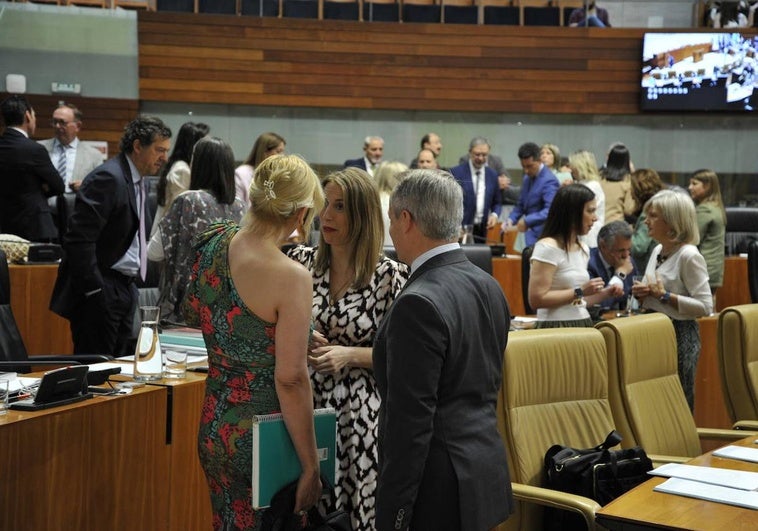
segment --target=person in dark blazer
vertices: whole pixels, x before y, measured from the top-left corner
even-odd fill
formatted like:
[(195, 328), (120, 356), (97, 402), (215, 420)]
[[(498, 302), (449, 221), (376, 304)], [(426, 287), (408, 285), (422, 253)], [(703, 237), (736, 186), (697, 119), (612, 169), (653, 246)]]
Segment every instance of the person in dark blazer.
[(36, 126), (36, 117), (32, 106), (23, 96), (13, 95), (4, 100), (0, 106), (0, 112), (6, 127), (0, 139), (0, 230), (33, 241), (47, 242), (57, 240), (58, 232), (47, 198), (63, 193), (65, 187), (63, 180), (51, 163), (45, 148), (29, 137), (34, 134)]
[[(476, 137), (471, 140), (469, 151), (469, 160), (464, 163), (450, 169), (451, 173), (459, 183), (463, 191), (463, 225), (473, 225), (473, 234), (483, 242), (486, 237), (488, 229), (496, 225), (501, 211), (501, 197), (497, 173), (487, 165), (490, 148), (489, 143), (484, 137)], [(482, 195), (481, 200), (478, 195)]]
[(411, 265), (411, 277), (379, 326), (373, 349), (373, 366), (381, 402), (379, 417), (379, 473), (377, 487), (376, 530), (451, 530), (486, 531), (506, 520), (514, 508), (505, 448), (497, 429), (495, 408), (501, 381), (503, 355), (507, 342), (510, 317), (507, 303), (498, 283), (468, 260), (456, 240), (463, 215), (461, 189), (447, 172), (433, 169), (412, 169), (394, 191), (390, 203), (391, 235), (400, 260)]
[[(131, 334), (138, 293), (134, 282), (145, 270), (148, 249), (140, 250), (140, 212), (145, 213), (144, 229), (150, 226), (149, 209), (141, 209), (140, 195), (144, 198), (142, 183), (144, 177), (158, 174), (166, 160), (170, 145), (171, 130), (157, 117), (140, 116), (128, 124), (120, 143), (121, 153), (93, 170), (82, 182), (63, 242), (64, 255), (51, 299), (51, 310), (70, 320), (75, 353), (98, 353), (119, 356), (132, 353), (126, 350)], [(150, 235), (143, 233), (146, 242)]]
[(372, 178), (374, 175), (374, 170), (382, 160), (384, 144), (384, 140), (378, 136), (367, 136), (364, 140), (363, 151), (364, 149), (364, 156), (357, 159), (349, 159), (344, 162), (344, 167), (355, 167), (365, 170)]
[(518, 150), (518, 154), (524, 174), (519, 200), (503, 225), (503, 230), (517, 230), (525, 233), (525, 246), (533, 246), (539, 239), (553, 199), (559, 187), (559, 183), (552, 171), (541, 162), (540, 154), (541, 148), (535, 143), (529, 142), (522, 145)]
[(598, 233), (598, 247), (590, 249), (590, 255), (588, 263), (589, 278), (602, 278), (606, 285), (617, 284), (623, 287), (624, 294), (618, 297), (605, 299), (599, 303), (603, 310), (616, 309), (623, 310), (627, 308), (627, 301), (630, 296), (633, 283), (633, 276), (638, 273), (631, 259), (632, 236), (633, 232), (629, 224), (624, 221), (617, 220), (604, 225)]

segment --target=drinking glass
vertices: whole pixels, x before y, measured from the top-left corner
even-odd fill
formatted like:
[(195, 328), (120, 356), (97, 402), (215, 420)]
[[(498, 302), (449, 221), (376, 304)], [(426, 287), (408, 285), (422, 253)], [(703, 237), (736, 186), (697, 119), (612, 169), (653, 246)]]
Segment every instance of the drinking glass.
[(468, 225), (463, 225), (462, 229), (462, 233), (461, 244), (464, 245), (474, 244), (475, 243), (473, 231), (473, 225), (467, 224)]
[(163, 378), (186, 378), (187, 362), (187, 353), (185, 352), (170, 350), (166, 350), (163, 354)]

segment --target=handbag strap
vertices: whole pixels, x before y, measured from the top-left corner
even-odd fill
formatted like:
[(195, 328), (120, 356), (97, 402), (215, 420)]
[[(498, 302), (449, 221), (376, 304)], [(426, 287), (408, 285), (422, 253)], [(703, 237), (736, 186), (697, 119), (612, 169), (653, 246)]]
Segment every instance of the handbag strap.
[(614, 430), (610, 432), (603, 443), (595, 448), (597, 451), (607, 450), (617, 445), (622, 441), (623, 437), (614, 429)]

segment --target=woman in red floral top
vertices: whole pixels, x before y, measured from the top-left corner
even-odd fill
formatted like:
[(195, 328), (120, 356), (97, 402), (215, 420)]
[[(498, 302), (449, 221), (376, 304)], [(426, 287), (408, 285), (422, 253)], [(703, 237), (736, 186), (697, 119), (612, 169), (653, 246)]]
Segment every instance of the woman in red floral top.
[(295, 512), (306, 509), (316, 504), (321, 492), (321, 487), (312, 418), (313, 401), (306, 359), (310, 329), (312, 281), (308, 270), (284, 256), (279, 247), (300, 224), (308, 230), (313, 214), (323, 205), (323, 194), (316, 173), (298, 156), (275, 156), (261, 163), (250, 188), (251, 207), (240, 227), (233, 223), (216, 224), (198, 236), (196, 242), (197, 256), (184, 306), (186, 321), (202, 329), (209, 356), (209, 369), (198, 439), (199, 456), (208, 481), (215, 530), (255, 530), (260, 528), (260, 514), (251, 506), (252, 452), (251, 418), (255, 415), (281, 412), (302, 465), (296, 495)]

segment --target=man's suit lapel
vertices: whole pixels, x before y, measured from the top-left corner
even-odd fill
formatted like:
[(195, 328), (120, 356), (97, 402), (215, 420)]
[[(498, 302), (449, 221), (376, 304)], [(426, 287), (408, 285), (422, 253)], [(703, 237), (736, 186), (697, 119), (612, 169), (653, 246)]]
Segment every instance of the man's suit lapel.
[(127, 195), (132, 212), (137, 219), (139, 218), (139, 213), (134, 183), (131, 174), (131, 170), (125, 154), (121, 153), (119, 156), (119, 162), (123, 173), (123, 177), (128, 190)]

